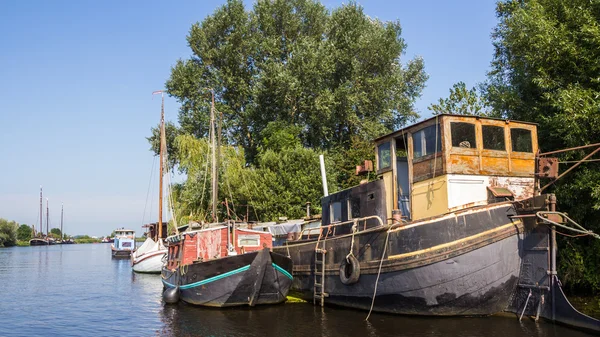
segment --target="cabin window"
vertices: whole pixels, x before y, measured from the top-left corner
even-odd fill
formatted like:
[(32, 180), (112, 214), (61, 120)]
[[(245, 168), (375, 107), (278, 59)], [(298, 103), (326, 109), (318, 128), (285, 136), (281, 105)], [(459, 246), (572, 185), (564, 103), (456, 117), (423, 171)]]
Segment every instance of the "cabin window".
[(132, 246), (131, 242), (123, 242), (122, 245), (122, 247), (130, 247)]
[(360, 216), (360, 199), (358, 198), (351, 198), (353, 199), (348, 199), (347, 203), (348, 207), (348, 220), (361, 217)]
[(337, 201), (339, 202), (334, 202), (330, 204), (330, 222), (332, 223), (341, 221), (342, 216), (341, 203), (341, 202)]
[(260, 246), (260, 235), (256, 234), (240, 234), (238, 237), (238, 247), (246, 246), (249, 247), (256, 247)]
[(500, 126), (484, 125), (482, 126), (483, 146), (484, 149), (491, 150), (506, 151), (505, 142), (504, 128)]
[(451, 122), (452, 147), (471, 148), (477, 148), (476, 138), (475, 125), (470, 123), (458, 122)]
[(511, 128), (511, 132), (512, 150), (514, 152), (524, 152), (531, 153), (533, 152), (532, 145), (532, 139), (531, 130), (518, 128)]
[(387, 143), (380, 144), (378, 147), (378, 168), (379, 170), (391, 167), (391, 151), (390, 142), (385, 142)]
[[(412, 134), (413, 142), (413, 157), (414, 159), (433, 154), (441, 151), (441, 142), (440, 129), (438, 125), (432, 125)], [(437, 138), (436, 135), (436, 128), (437, 130)], [(437, 139), (437, 145), (436, 142), (436, 137)]]

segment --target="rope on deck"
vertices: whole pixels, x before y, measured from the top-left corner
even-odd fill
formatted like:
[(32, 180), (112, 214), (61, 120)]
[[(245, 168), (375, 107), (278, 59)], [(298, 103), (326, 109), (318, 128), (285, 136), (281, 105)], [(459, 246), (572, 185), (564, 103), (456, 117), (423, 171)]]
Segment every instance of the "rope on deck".
[[(574, 232), (584, 235), (588, 235), (600, 240), (600, 236), (592, 231), (586, 229), (567, 216), (565, 213), (552, 211), (540, 211), (536, 213), (537, 217), (543, 221), (552, 225)], [(572, 223), (576, 228), (571, 227), (548, 219), (544, 216), (549, 214), (554, 214), (562, 216), (563, 218), (567, 220), (567, 223)]]

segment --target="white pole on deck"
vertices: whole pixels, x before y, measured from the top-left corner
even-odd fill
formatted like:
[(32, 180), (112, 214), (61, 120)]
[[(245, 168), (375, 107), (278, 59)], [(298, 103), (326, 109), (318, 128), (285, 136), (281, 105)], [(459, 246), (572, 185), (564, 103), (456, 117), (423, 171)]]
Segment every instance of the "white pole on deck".
[(328, 196), (328, 189), (326, 175), (324, 159), (324, 156), (319, 154), (320, 166), (322, 178), (323, 192), (324, 190), (324, 196)]

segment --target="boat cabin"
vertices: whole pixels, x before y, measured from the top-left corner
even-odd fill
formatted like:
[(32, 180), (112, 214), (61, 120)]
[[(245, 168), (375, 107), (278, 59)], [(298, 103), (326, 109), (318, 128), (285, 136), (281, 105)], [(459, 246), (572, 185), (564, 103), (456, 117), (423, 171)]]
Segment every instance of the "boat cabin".
[(116, 250), (131, 250), (135, 248), (135, 233), (133, 230), (125, 229), (115, 229), (115, 235), (113, 245)]
[[(188, 265), (196, 262), (200, 262), (212, 260), (228, 256), (247, 253), (273, 247), (272, 233), (248, 229), (233, 228), (233, 226), (225, 225), (220, 225), (198, 230), (186, 230), (178, 234), (167, 237), (166, 241), (168, 245), (167, 269), (171, 270), (179, 266)], [(183, 227), (179, 227), (180, 230), (188, 226)]]
[[(392, 213), (401, 214), (402, 219), (409, 221), (422, 219), (470, 207), (508, 200), (520, 200), (533, 196), (534, 190), (535, 155), (538, 149), (537, 134), (537, 125), (533, 123), (505, 120), (476, 116), (441, 114), (376, 139), (376, 173), (380, 179), (322, 198), (324, 224), (347, 221), (355, 218), (378, 214), (384, 222), (392, 221)], [(377, 225), (372, 221), (369, 226)]]

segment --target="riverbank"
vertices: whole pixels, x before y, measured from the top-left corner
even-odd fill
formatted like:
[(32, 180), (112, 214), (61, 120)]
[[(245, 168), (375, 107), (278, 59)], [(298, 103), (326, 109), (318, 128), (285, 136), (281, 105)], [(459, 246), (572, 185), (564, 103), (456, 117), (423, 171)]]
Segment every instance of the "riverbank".
[(579, 296), (567, 296), (572, 305), (579, 311), (587, 315), (595, 318), (600, 319), (600, 297), (586, 296), (587, 297)]

